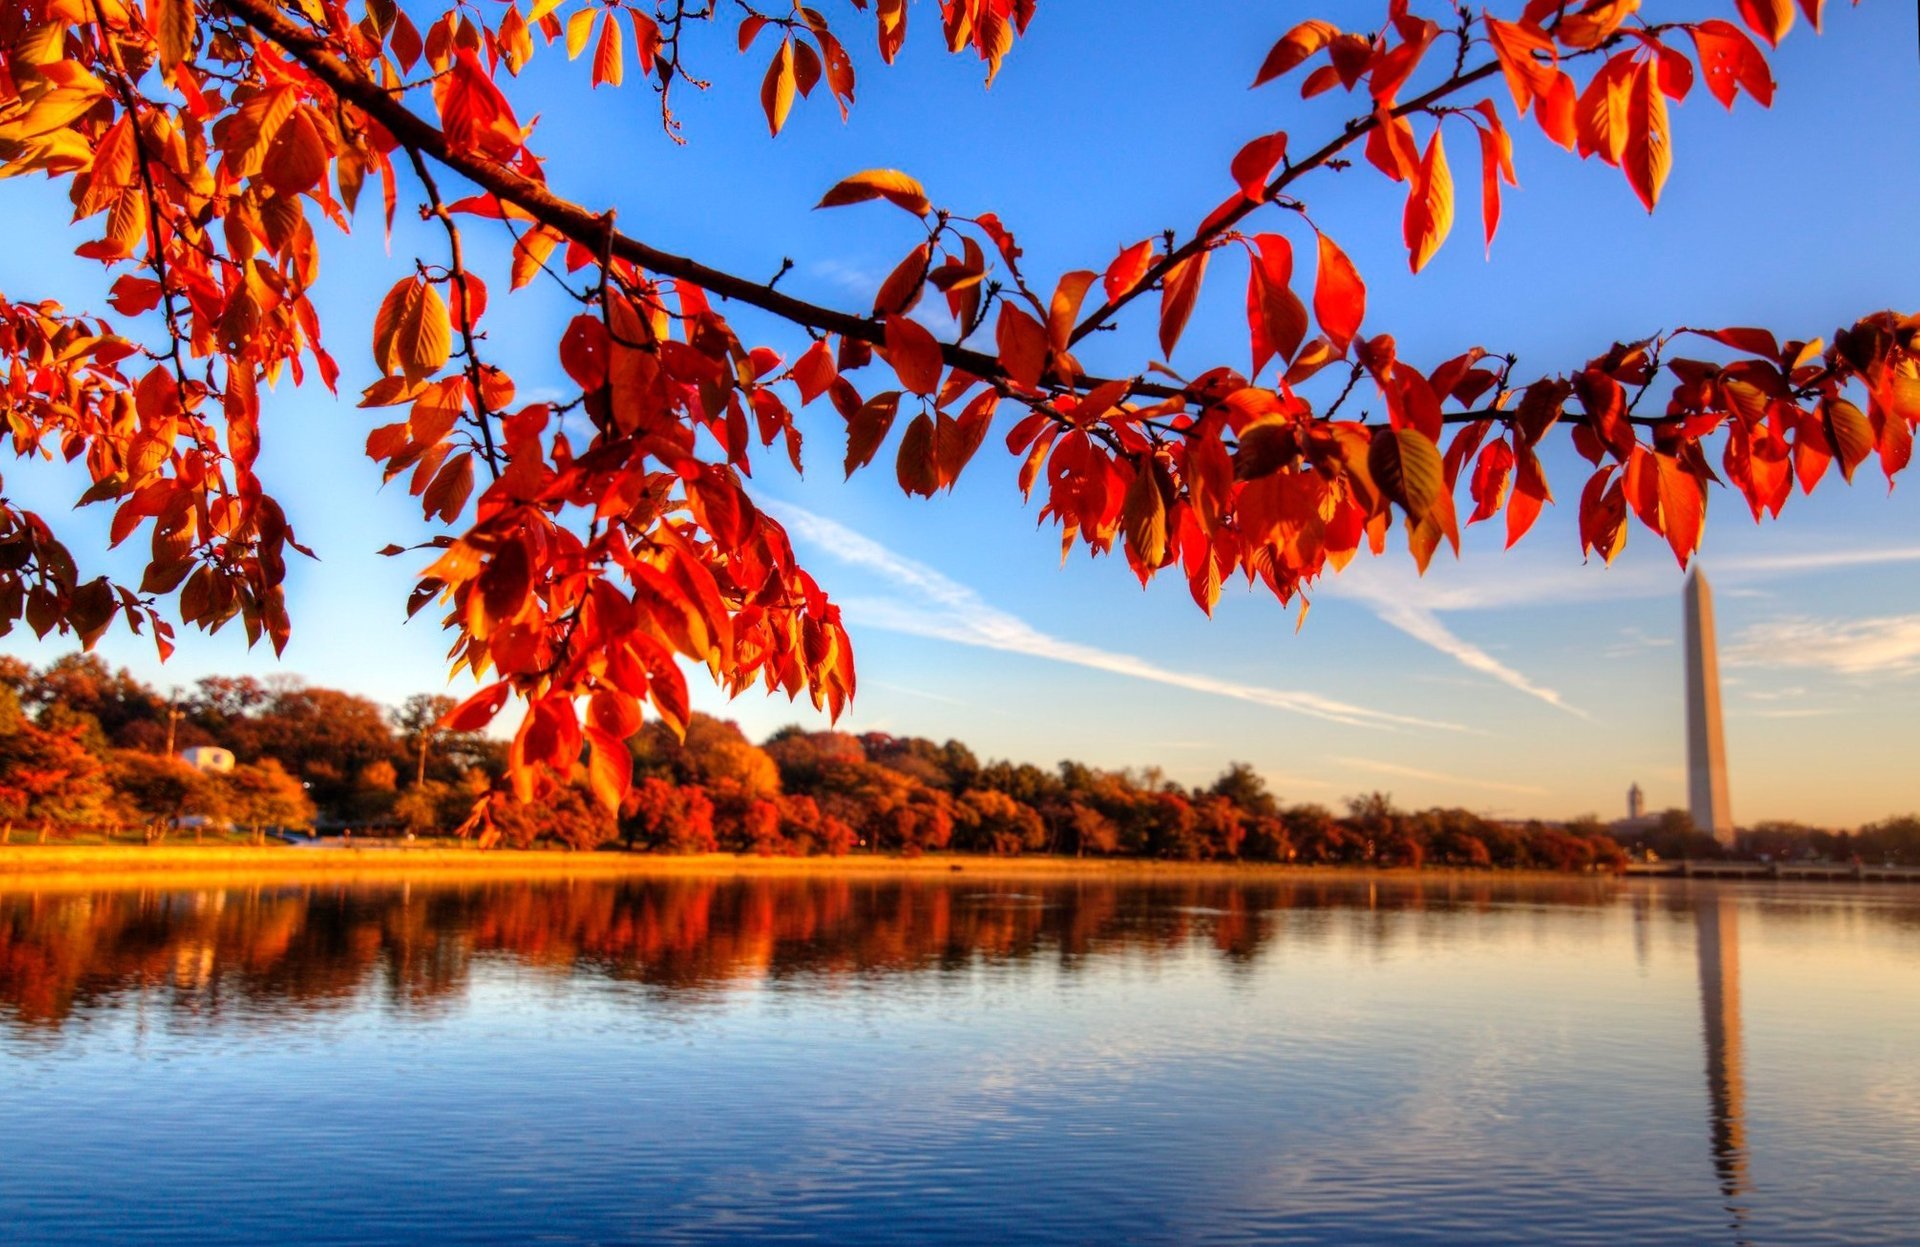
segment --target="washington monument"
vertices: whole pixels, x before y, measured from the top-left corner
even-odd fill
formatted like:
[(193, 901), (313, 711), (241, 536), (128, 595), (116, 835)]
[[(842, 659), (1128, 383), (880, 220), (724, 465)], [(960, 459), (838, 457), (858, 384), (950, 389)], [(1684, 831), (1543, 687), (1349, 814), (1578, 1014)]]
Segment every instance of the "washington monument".
[(1696, 566), (1685, 586), (1688, 738), (1689, 807), (1694, 824), (1724, 844), (1732, 844), (1735, 835), (1728, 799), (1719, 678), (1711, 591), (1706, 579)]

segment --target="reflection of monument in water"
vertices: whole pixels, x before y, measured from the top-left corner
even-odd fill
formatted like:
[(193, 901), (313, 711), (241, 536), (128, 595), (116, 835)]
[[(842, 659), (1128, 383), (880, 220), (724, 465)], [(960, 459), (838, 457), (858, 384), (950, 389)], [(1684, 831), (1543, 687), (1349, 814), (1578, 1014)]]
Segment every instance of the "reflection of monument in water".
[(1710, 885), (1711, 891), (1695, 900), (1696, 938), (1704, 1038), (1712, 1156), (1722, 1196), (1730, 1201), (1748, 1190), (1748, 1157), (1744, 1115), (1745, 1104), (1744, 1055), (1740, 1010), (1737, 898)]
[(1734, 842), (1734, 828), (1729, 808), (1712, 596), (1704, 575), (1696, 568), (1687, 579), (1685, 591), (1689, 809), (1694, 825), (1728, 846)]

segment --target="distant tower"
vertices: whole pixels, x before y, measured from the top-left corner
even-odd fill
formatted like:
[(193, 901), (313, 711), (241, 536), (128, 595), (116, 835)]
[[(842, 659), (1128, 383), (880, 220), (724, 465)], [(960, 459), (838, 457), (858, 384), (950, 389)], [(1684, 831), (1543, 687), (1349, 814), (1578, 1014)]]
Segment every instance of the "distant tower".
[(1630, 788), (1627, 795), (1627, 815), (1630, 820), (1639, 820), (1645, 816), (1645, 802), (1644, 793), (1636, 782)]
[(1728, 799), (1725, 754), (1711, 590), (1704, 575), (1696, 568), (1686, 582), (1685, 592), (1688, 728), (1689, 807), (1693, 823), (1725, 845), (1734, 842), (1734, 828)]

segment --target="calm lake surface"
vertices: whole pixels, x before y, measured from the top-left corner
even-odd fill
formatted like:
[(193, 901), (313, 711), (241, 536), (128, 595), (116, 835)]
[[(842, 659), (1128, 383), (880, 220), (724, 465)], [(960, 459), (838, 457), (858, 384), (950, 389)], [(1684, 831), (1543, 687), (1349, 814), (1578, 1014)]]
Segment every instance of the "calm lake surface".
[(1868, 1243), (1920, 1241), (1920, 892), (1889, 887), (1465, 881), (1046, 882), (955, 876), (259, 886), (191, 891), (0, 888), (0, 1240), (11, 1242), (763, 1241)]

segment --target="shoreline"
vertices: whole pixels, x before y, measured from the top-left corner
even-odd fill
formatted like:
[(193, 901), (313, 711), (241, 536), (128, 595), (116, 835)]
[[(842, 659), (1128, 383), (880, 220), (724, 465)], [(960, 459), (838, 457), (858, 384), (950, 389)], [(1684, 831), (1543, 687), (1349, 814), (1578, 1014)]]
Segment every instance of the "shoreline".
[(995, 878), (1154, 880), (1219, 879), (1392, 881), (1521, 881), (1595, 885), (1618, 883), (1620, 876), (1531, 870), (1495, 871), (1443, 867), (1395, 868), (1255, 862), (1180, 862), (1145, 859), (1091, 859), (938, 854), (909, 858), (861, 854), (841, 857), (757, 857), (721, 853), (692, 855), (425, 847), (310, 849), (246, 846), (13, 846), (0, 846), (0, 890), (67, 884), (192, 886), (233, 881), (367, 881), (411, 879), (461, 881), (580, 878), (603, 879), (662, 877), (920, 877), (989, 876)]

